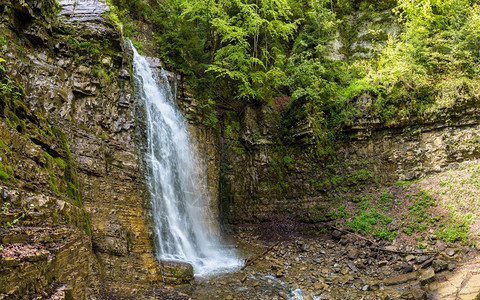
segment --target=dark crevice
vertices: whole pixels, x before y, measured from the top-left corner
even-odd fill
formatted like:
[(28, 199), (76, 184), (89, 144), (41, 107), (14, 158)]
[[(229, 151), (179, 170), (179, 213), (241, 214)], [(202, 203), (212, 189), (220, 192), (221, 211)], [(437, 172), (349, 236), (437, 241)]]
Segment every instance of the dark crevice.
[(35, 144), (41, 146), (44, 151), (54, 158), (60, 157), (63, 158), (64, 156), (60, 153), (57, 151), (53, 149), (51, 149), (50, 145), (45, 143), (40, 140), (39, 140), (34, 137), (30, 137), (30, 140)]

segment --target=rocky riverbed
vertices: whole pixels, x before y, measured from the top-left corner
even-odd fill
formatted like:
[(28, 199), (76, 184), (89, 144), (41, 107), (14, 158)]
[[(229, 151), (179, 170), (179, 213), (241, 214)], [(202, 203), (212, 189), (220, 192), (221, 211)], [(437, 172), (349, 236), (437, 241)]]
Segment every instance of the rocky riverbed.
[[(160, 285), (151, 286), (149, 290), (139, 291), (132, 299), (480, 299), (480, 256), (475, 248), (436, 240), (433, 235), (425, 239), (426, 249), (420, 249), (406, 240), (398, 239), (392, 242), (373, 240), (324, 223), (312, 224), (299, 223), (284, 218), (273, 222), (236, 226), (226, 247), (236, 247), (240, 258), (258, 258), (243, 270), (239, 269), (205, 278), (196, 278), (188, 284), (168, 286)], [(21, 263), (24, 259), (50, 263), (56, 261), (52, 255), (42, 249), (31, 249), (20, 244), (14, 244), (2, 249), (1, 256), (4, 262)], [(60, 285), (54, 287), (49, 291), (38, 294), (33, 291), (32, 298), (63, 299), (74, 291)], [(110, 290), (106, 287), (97, 286), (89, 297), (99, 299), (131, 299)], [(268, 250), (264, 255), (258, 256)]]
[[(390, 242), (369, 240), (363, 237), (343, 231), (321, 228), (285, 221), (258, 225), (238, 226), (234, 238), (238, 246), (239, 254), (246, 258), (261, 253), (276, 241), (279, 241), (278, 245), (245, 269), (206, 278), (196, 278), (192, 283), (175, 288), (186, 298), (197, 299), (476, 299), (480, 295), (478, 262), (476, 249), (442, 242), (434, 239), (429, 240), (426, 249), (420, 249), (401, 241)], [(298, 234), (299, 230), (310, 232), (324, 232), (318, 235)]]

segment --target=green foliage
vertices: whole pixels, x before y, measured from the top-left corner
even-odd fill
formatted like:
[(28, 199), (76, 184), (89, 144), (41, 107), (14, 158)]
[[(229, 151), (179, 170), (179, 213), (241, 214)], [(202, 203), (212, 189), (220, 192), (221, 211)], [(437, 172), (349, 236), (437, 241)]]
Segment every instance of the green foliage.
[(80, 196), (78, 186), (78, 181), (77, 172), (71, 154), (66, 138), (62, 130), (58, 126), (54, 126), (53, 131), (55, 136), (59, 142), (62, 148), (66, 154), (65, 163), (65, 180), (67, 184), (67, 188), (66, 192), (69, 197), (74, 200), (74, 204), (80, 207), (83, 206)]
[(82, 210), (83, 216), (84, 229), (86, 233), (89, 237), (92, 237), (91, 227), (90, 224), (90, 220), (87, 211), (84, 209)]
[(66, 162), (60, 157), (58, 157), (54, 158), (55, 163), (60, 167), (60, 168), (65, 169), (67, 166)]
[(409, 207), (410, 214), (417, 218), (418, 221), (422, 221), (427, 219), (427, 215), (429, 208), (435, 205), (435, 203), (433, 199), (427, 191), (422, 190), (416, 194), (412, 197), (413, 203)]
[(345, 180), (345, 178), (339, 175), (334, 175), (330, 180), (330, 181), (333, 186), (337, 186), (342, 184)]
[(67, 190), (67, 183), (64, 179), (59, 177), (58, 174), (57, 167), (63, 170), (67, 169), (67, 163), (60, 157), (52, 157), (48, 152), (44, 151), (44, 155), (46, 163), (45, 168), (50, 175), (49, 184), (50, 182), (50, 188), (53, 192), (60, 193), (65, 193)]
[[(77, 174), (66, 138), (61, 129), (56, 124), (52, 129), (52, 135), (56, 138), (58, 143), (65, 155), (63, 158), (59, 156), (53, 158), (48, 152), (44, 151), (45, 162), (45, 168), (50, 175), (49, 181), (51, 191), (58, 193), (65, 194), (73, 200), (73, 204), (80, 207), (82, 206), (82, 202), (80, 196), (78, 188), (78, 181)], [(63, 173), (63, 177), (57, 175)], [(59, 173), (58, 169), (62, 170)]]
[[(13, 81), (7, 74), (4, 66), (5, 60), (0, 57), (0, 99), (5, 103), (4, 106), (8, 106), (7, 109), (13, 109), (12, 105), (14, 101), (22, 97), (24, 92), (22, 87), (20, 83)], [(8, 111), (3, 110), (6, 112)]]
[[(285, 83), (291, 91), (291, 102), (288, 113), (293, 121), (307, 119), (314, 132), (315, 140), (319, 149), (319, 154), (323, 156), (333, 153), (333, 145), (336, 139), (340, 137), (338, 128), (346, 124), (350, 124), (359, 111), (350, 100), (367, 89), (368, 84), (363, 77), (365, 76), (359, 64), (345, 61), (334, 60), (329, 57), (332, 47), (331, 42), (339, 38), (337, 34), (339, 26), (344, 23), (332, 8), (331, 3), (323, 1), (312, 1), (312, 6), (307, 9), (305, 15), (305, 23), (300, 34), (295, 41), (292, 53), (287, 62)], [(351, 32), (354, 36), (353, 29), (340, 31), (346, 34)]]
[(9, 175), (5, 172), (1, 170), (0, 171), (0, 179), (5, 182), (9, 180), (10, 179)]
[[(356, 214), (350, 222), (347, 222), (347, 226), (349, 230), (366, 234), (370, 234), (381, 239), (392, 240), (396, 237), (397, 233), (395, 230), (389, 230), (387, 225), (391, 223), (393, 219), (387, 215), (380, 212), (377, 208), (386, 211), (392, 207), (393, 195), (385, 191), (375, 203), (373, 196), (364, 196), (356, 199), (358, 209)], [(374, 202), (375, 206), (373, 206)]]
[(284, 77), (284, 64), (288, 42), (292, 38), (297, 26), (297, 21), (290, 8), (290, 1), (282, 0), (240, 0), (221, 2), (209, 0), (197, 0), (191, 1), (181, 0), (165, 1), (150, 5), (146, 5), (140, 1), (114, 0), (114, 4), (120, 9), (118, 14), (126, 26), (125, 35), (135, 35), (135, 26), (127, 26), (134, 20), (140, 20), (152, 24), (155, 30), (154, 34), (162, 61), (171, 69), (185, 74), (190, 84), (203, 99), (213, 98), (228, 102), (233, 98), (251, 101), (270, 101), (276, 93)]
[[(384, 7), (369, 6), (367, 1), (344, 1), (337, 3), (335, 7), (323, 1), (315, 1), (305, 14), (305, 25), (296, 40), (286, 68), (287, 77), (285, 82), (291, 93), (290, 117), (295, 120), (307, 119), (314, 132), (320, 155), (328, 154), (335, 143), (341, 137), (339, 128), (351, 125), (361, 112), (378, 118), (388, 125), (417, 116), (422, 117), (430, 111), (442, 107), (448, 107), (477, 98), (480, 84), (477, 79), (480, 68), (480, 56), (478, 44), (480, 32), (479, 4), (468, 0), (458, 0), (440, 1), (402, 0), (397, 3), (386, 1)], [(390, 35), (384, 48), (377, 48), (378, 54), (367, 60), (350, 58), (349, 36), (356, 37), (355, 28), (351, 28), (347, 19), (342, 18), (344, 14), (349, 14), (354, 9), (365, 10), (364, 16), (373, 14), (372, 10), (386, 8), (395, 4), (397, 15), (404, 31), (399, 35)], [(339, 27), (346, 48), (344, 52), (345, 60), (337, 61), (330, 58), (331, 41), (339, 38), (337, 34)]]
[(356, 232), (360, 232), (366, 234), (372, 234), (378, 238), (392, 240), (396, 237), (397, 233), (396, 231), (390, 231), (385, 226), (392, 222), (392, 218), (389, 217), (379, 212), (375, 209), (371, 209), (369, 212), (362, 210), (359, 211), (357, 216), (354, 217), (352, 221), (347, 224), (349, 230)]
[(11, 206), (12, 206), (10, 202), (4, 202), (2, 205), (1, 211), (3, 212), (1, 213), (6, 213), (10, 210)]
[(323, 222), (332, 221), (344, 218), (349, 218), (350, 216), (347, 210), (345, 205), (343, 204), (335, 208), (332, 208), (327, 211), (328, 208), (323, 205), (314, 206), (309, 209), (307, 214), (307, 218), (301, 218), (301, 221), (314, 222)]
[(26, 0), (18, 0), (18, 2), (19, 2), (21, 6), (26, 7), (28, 7), (28, 4), (24, 1)]
[(381, 210), (386, 211), (390, 210), (392, 208), (394, 197), (394, 195), (386, 190), (383, 190), (385, 191), (381, 194), (377, 203), (377, 205)]
[(59, 193), (60, 191), (55, 181), (56, 181), (56, 176), (52, 173), (50, 173), (50, 181), (49, 179), (50, 185), (50, 189), (54, 192)]
[(348, 218), (350, 215), (346, 209), (346, 206), (343, 204), (336, 209), (333, 209), (333, 208), (329, 211), (327, 212), (325, 216), (327, 220), (336, 220), (342, 218)]
[(214, 127), (217, 125), (218, 121), (216, 114), (216, 108), (215, 103), (211, 98), (207, 98), (205, 99), (200, 99), (198, 107), (200, 111), (201, 117), (201, 123), (206, 126), (209, 127)]
[(416, 115), (432, 107), (450, 107), (461, 101), (467, 101), (475, 97), (478, 82), (474, 79), (478, 76), (480, 61), (480, 53), (478, 49), (478, 39), (480, 35), (479, 4), (469, 0), (427, 1), (413, 0), (400, 0), (395, 10), (405, 31), (399, 36), (391, 36), (386, 46), (379, 57), (378, 63), (375, 74), (370, 77), (374, 93), (377, 97), (374, 110), (386, 120), (398, 117), (404, 118)]
[(63, 212), (65, 219), (65, 224), (71, 224), (71, 218), (70, 214), (66, 211), (64, 211), (64, 214)]
[(122, 27), (121, 22), (118, 15), (119, 13), (118, 9), (116, 7), (112, 2), (107, 0), (107, 4), (109, 5), (109, 9), (105, 10), (103, 14), (104, 14), (105, 19), (109, 21), (115, 26), (116, 26), (121, 29)]
[(454, 224), (446, 226), (442, 229), (437, 232), (437, 237), (442, 240), (446, 242), (454, 242), (459, 241), (466, 242), (470, 234), (469, 233), (469, 227), (467, 224), (461, 223), (463, 224)]
[(58, 222), (58, 214), (56, 210), (53, 210), (51, 213), (52, 220), (54, 224), (57, 224)]
[[(408, 207), (409, 211), (408, 222), (403, 229), (404, 233), (411, 235), (415, 233), (423, 233), (431, 226), (436, 226), (436, 237), (447, 242), (453, 242), (460, 241), (465, 243), (470, 235), (470, 226), (473, 222), (473, 215), (469, 213), (464, 215), (457, 213), (453, 207), (449, 207), (449, 212), (445, 220), (443, 215), (435, 216), (430, 212), (430, 208), (435, 205), (435, 202), (428, 192), (422, 190), (414, 195), (410, 195), (411, 205)], [(437, 224), (441, 219), (444, 219), (443, 223)]]
[(437, 218), (433, 217), (429, 218), (430, 212), (430, 208), (436, 204), (434, 200), (427, 191), (422, 190), (417, 193), (409, 196), (411, 204), (408, 208), (409, 211), (408, 218), (405, 220), (408, 221), (403, 228), (403, 232), (409, 236), (415, 233), (421, 233), (425, 232), (428, 227), (428, 222)]
[(289, 186), (286, 181), (286, 177), (292, 167), (293, 169), (293, 160), (287, 153), (287, 148), (281, 143), (277, 141), (275, 146), (270, 154), (272, 160), (269, 166), (269, 180), (273, 183), (272, 187), (276, 192), (280, 194), (284, 192)]
[(442, 223), (436, 233), (437, 238), (441, 239), (446, 242), (453, 242), (460, 241), (465, 243), (470, 236), (470, 226), (474, 221), (473, 215), (470, 213), (463, 215), (457, 214), (452, 208), (445, 223)]
[(4, 116), (7, 124), (22, 134), (25, 134), (26, 130), (26, 124), (25, 120), (31, 113), (23, 101), (24, 93), (23, 87), (21, 83), (15, 80), (13, 80), (7, 75), (6, 69), (3, 64), (7, 61), (0, 58), (0, 115)]
[(369, 170), (361, 169), (359, 170), (357, 170), (350, 174), (350, 180), (351, 180), (353, 184), (358, 184), (372, 182), (375, 178), (375, 173)]
[(97, 66), (92, 71), (92, 73), (96, 78), (104, 79), (109, 83), (112, 81), (108, 78), (110, 72), (107, 67), (99, 65), (103, 57), (107, 56), (114, 57), (116, 54), (116, 50), (112, 48), (111, 43), (109, 39), (97, 40), (86, 37), (79, 36), (77, 27), (67, 27), (70, 34), (66, 41), (70, 51), (68, 53), (77, 64), (91, 62), (92, 64)]
[(293, 160), (289, 155), (285, 155), (283, 158), (283, 162), (287, 169), (293, 169)]
[(373, 232), (373, 235), (381, 239), (393, 241), (391, 240), (394, 240), (397, 235), (397, 231), (391, 231), (386, 228), (382, 227), (377, 229)]
[[(245, 100), (269, 100), (273, 98), (273, 93), (279, 86), (284, 77), (283, 67), (284, 59), (281, 42), (290, 40), (296, 28), (296, 21), (292, 22), (290, 8), (288, 2), (284, 0), (263, 0), (257, 1), (238, 0), (224, 2), (218, 6), (218, 13), (213, 16), (209, 25), (219, 35), (218, 46), (212, 62), (207, 70), (213, 72), (216, 77), (231, 80), (237, 86), (236, 97)], [(197, 15), (198, 6), (193, 5), (188, 7), (185, 13), (193, 18)]]
[(0, 180), (1, 180), (5, 183), (6, 183), (11, 179), (14, 177), (13, 171), (11, 167), (2, 163), (0, 163)]

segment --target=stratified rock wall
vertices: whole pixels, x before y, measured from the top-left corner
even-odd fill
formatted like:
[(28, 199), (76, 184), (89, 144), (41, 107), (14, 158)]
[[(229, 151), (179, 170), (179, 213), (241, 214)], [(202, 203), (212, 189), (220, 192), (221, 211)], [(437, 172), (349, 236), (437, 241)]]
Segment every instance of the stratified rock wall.
[(433, 172), (440, 172), (461, 162), (478, 159), (480, 155), (480, 110), (478, 106), (480, 99), (472, 99), (468, 102), (459, 102), (453, 107), (439, 109), (420, 119), (407, 120), (389, 127), (383, 125), (370, 119), (358, 120), (354, 126), (345, 129), (351, 141), (343, 145), (338, 151), (339, 160), (343, 160), (349, 162), (362, 161), (366, 164), (370, 165), (372, 169), (381, 179), (390, 181), (401, 180), (411, 180), (423, 177)]
[[(331, 201), (356, 197), (362, 186), (375, 182), (389, 182), (401, 180), (413, 180), (454, 167), (460, 162), (480, 159), (480, 112), (477, 98), (467, 102), (459, 102), (456, 106), (437, 110), (419, 119), (404, 120), (395, 124), (387, 125), (367, 117), (356, 121), (353, 126), (344, 129), (345, 138), (336, 150), (335, 157), (319, 156), (313, 133), (305, 120), (301, 120), (286, 132), (276, 132), (274, 124), (280, 124), (274, 120), (283, 116), (268, 106), (246, 108), (243, 114), (224, 112), (222, 122), (222, 140), (224, 145), (222, 164), (222, 184), (224, 188), (221, 197), (223, 211), (230, 222), (257, 222), (271, 219), (276, 214), (290, 214), (301, 219), (308, 218), (308, 210), (315, 206), (328, 208)], [(278, 139), (289, 140), (290, 143), (279, 146)]]
[(179, 107), (187, 118), (188, 124), (188, 128), (190, 135), (190, 140), (194, 145), (199, 162), (199, 166), (203, 168), (205, 176), (203, 184), (205, 189), (204, 193), (207, 205), (204, 209), (204, 218), (208, 224), (207, 227), (214, 232), (220, 235), (220, 214), (219, 210), (220, 206), (219, 201), (220, 155), (220, 151), (218, 127), (215, 125), (208, 126), (200, 122), (204, 117), (199, 114), (198, 102), (190, 91), (189, 87), (183, 78), (177, 76), (176, 93), (177, 91), (177, 102)]
[[(30, 192), (40, 197), (45, 196), (77, 208), (76, 215), (64, 213), (55, 206), (43, 214), (48, 216), (35, 223), (25, 224), (31, 214), (3, 232), (1, 236), (9, 236), (11, 231), (30, 226), (53, 226), (52, 231), (62, 230), (73, 236), (81, 236), (74, 240), (76, 247), (65, 242), (65, 255), (58, 252), (56, 262), (45, 262), (48, 268), (41, 282), (32, 289), (16, 291), (7, 288), (11, 284), (0, 285), (0, 294), (38, 292), (53, 282), (65, 282), (79, 299), (97, 293), (103, 286), (108, 293), (131, 295), (149, 285), (161, 282), (160, 268), (155, 258), (151, 242), (150, 222), (148, 218), (148, 200), (145, 195), (143, 175), (136, 145), (136, 112), (130, 77), (130, 55), (126, 52), (119, 27), (109, 16), (106, 5), (97, 1), (61, 1), (58, 8), (55, 3), (28, 1), (25, 7), (17, 1), (2, 1), (0, 5), (0, 34), (6, 44), (1, 46), (0, 57), (5, 59), (5, 76), (19, 88), (19, 94), (2, 98), (2, 117), (0, 121), (0, 132), (2, 139), (2, 162), (11, 168), (11, 175), (1, 180), (8, 188), (19, 193)], [(29, 209), (29, 201), (15, 203), (6, 198), (1, 203), (8, 203), (12, 218), (14, 213)], [(72, 258), (71, 264), (85, 271), (74, 275), (66, 264), (68, 260), (59, 256)], [(1, 271), (7, 273), (19, 272), (20, 276), (30, 277), (17, 269), (8, 268)], [(4, 237), (2, 243), (6, 249), (13, 241)], [(19, 239), (18, 243), (29, 244), (29, 239)], [(84, 274), (97, 274), (96, 279)], [(8, 280), (13, 283), (16, 277), (10, 276)], [(49, 223), (52, 215), (56, 215), (55, 220)], [(79, 285), (82, 292), (76, 293)], [(40, 209), (34, 206), (34, 212)]]

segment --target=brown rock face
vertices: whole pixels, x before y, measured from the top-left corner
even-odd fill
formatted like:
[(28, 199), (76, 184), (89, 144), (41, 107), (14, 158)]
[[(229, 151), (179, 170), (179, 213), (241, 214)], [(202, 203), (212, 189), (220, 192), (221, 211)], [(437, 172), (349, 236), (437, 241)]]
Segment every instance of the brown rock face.
[(62, 225), (52, 228), (44, 229), (40, 231), (27, 231), (22, 233), (29, 238), (40, 235), (47, 235), (51, 237), (51, 241), (43, 241), (39, 244), (27, 245), (28, 241), (22, 241), (21, 243), (5, 244), (0, 262), (0, 282), (2, 295), (21, 298), (28, 294), (47, 292), (55, 293), (56, 289), (51, 289), (52, 285), (63, 288), (72, 296), (79, 299), (86, 298), (87, 282), (91, 275), (92, 256), (89, 238), (81, 231), (71, 226)]
[[(136, 111), (129, 74), (131, 57), (125, 53), (120, 31), (104, 12), (105, 7), (102, 3), (77, 1), (77, 6), (71, 7), (67, 1), (60, 3), (60, 14), (57, 20), (54, 7), (37, 6), (36, 2), (27, 1), (28, 7), (22, 7), (15, 1), (4, 1), (0, 6), (0, 31), (8, 43), (0, 49), (0, 57), (5, 58), (3, 78), (8, 78), (20, 92), (1, 97), (1, 118), (0, 122), (2, 183), (15, 193), (32, 193), (38, 201), (49, 203), (29, 211), (29, 201), (14, 201), (10, 198), (2, 198), (0, 204), (7, 207), (1, 216), (2, 226), (22, 212), (28, 211), (27, 217), (20, 219), (13, 229), (7, 226), (0, 236), (4, 249), (15, 243), (25, 245), (38, 238), (40, 226), (48, 227), (41, 235), (61, 246), (57, 253), (47, 249), (54, 259), (40, 257), (33, 261), (13, 256), (13, 264), (21, 265), (21, 272), (13, 272), (8, 263), (0, 263), (2, 274), (7, 274), (0, 285), (0, 294), (17, 295), (40, 291), (54, 282), (66, 283), (65, 291), (71, 291), (80, 299), (96, 292), (98, 279), (102, 281), (108, 293), (130, 295), (152, 284), (162, 282), (162, 275), (151, 244), (151, 232), (148, 217), (148, 200), (145, 194), (141, 163), (136, 143), (141, 127), (136, 126)], [(24, 288), (16, 289), (12, 287), (18, 276), (29, 278), (29, 269), (41, 267), (43, 271), (36, 277), (41, 284), (25, 282)], [(58, 238), (60, 232), (65, 232), (66, 240)], [(25, 237), (17, 230), (28, 230)]]
[(401, 284), (412, 281), (417, 279), (418, 275), (418, 273), (416, 272), (410, 272), (412, 273), (408, 273), (400, 275), (395, 277), (389, 278), (383, 281), (384, 285), (388, 286), (393, 285)]
[[(479, 142), (480, 130), (478, 100), (472, 99), (468, 102), (460, 103), (454, 107), (439, 109), (430, 116), (423, 119), (414, 119), (392, 125), (380, 124), (378, 120), (359, 119), (350, 128), (344, 128), (345, 140), (336, 147), (333, 160), (327, 155), (317, 155), (321, 150), (314, 141), (313, 130), (306, 119), (298, 121), (280, 133), (275, 127), (277, 123), (281, 127), (283, 115), (267, 106), (247, 106), (241, 113), (227, 110), (221, 115), (222, 175), (222, 186), (225, 187), (221, 196), (223, 211), (231, 222), (257, 222), (269, 219), (276, 214), (296, 214), (308, 220), (318, 221), (329, 217), (324, 215), (329, 209), (329, 201), (335, 198), (344, 197), (343, 190), (353, 191), (357, 188), (373, 182), (383, 181), (414, 180), (436, 172), (440, 172), (466, 161), (472, 161), (480, 158), (480, 146)], [(313, 217), (323, 212), (317, 220)]]
[[(7, 229), (0, 229), (0, 295), (17, 298), (24, 298), (27, 294), (56, 293), (60, 288), (65, 295), (76, 295), (78, 299), (87, 298), (87, 284), (94, 278), (92, 267), (94, 263), (90, 238), (80, 227), (85, 225), (86, 215), (83, 209), (69, 203), (69, 199), (59, 197), (20, 191), (2, 186), (0, 190), (2, 205), (2, 210), (0, 222)], [(15, 219), (20, 220), (14, 225), (6, 226)], [(22, 217), (20, 210), (29, 212)]]
[(191, 264), (186, 263), (178, 261), (162, 261), (161, 264), (164, 271), (168, 275), (164, 277), (165, 282), (174, 284), (178, 284), (185, 283), (191, 281), (194, 277), (193, 268)]

